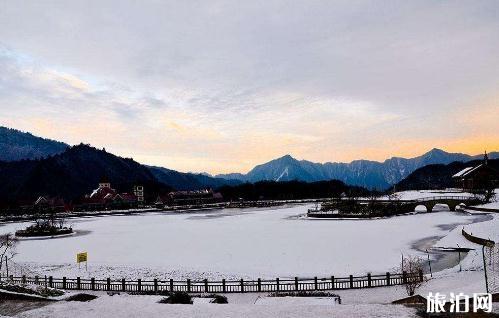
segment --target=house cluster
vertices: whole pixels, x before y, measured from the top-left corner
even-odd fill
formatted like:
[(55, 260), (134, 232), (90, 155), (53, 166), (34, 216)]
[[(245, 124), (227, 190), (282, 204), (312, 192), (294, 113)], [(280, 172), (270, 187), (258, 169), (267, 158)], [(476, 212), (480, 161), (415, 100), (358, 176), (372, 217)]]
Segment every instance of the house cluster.
[[(99, 183), (97, 188), (82, 198), (70, 204), (66, 202), (61, 198), (51, 198), (47, 196), (41, 196), (33, 203), (28, 203), (23, 206), (24, 210), (51, 211), (59, 212), (66, 211), (88, 211), (110, 209), (126, 209), (139, 207), (145, 205), (144, 192), (144, 187), (140, 185), (134, 185), (132, 192), (125, 192), (121, 193), (112, 187), (108, 179), (104, 177)], [(212, 203), (223, 202), (222, 194), (209, 189), (205, 190), (185, 191), (176, 191), (168, 193), (164, 195), (159, 195), (154, 203), (157, 207), (162, 208), (166, 206), (195, 205), (200, 205)]]
[(155, 202), (156, 207), (161, 208), (167, 205), (171, 206), (190, 205), (198, 205), (221, 202), (223, 201), (223, 197), (221, 193), (212, 191), (211, 189), (204, 189), (206, 190), (184, 191), (177, 191), (171, 192), (165, 195), (159, 195)]
[(466, 191), (480, 190), (499, 187), (499, 171), (490, 166), (488, 160), (488, 156), (486, 152), (485, 153), (484, 158), (481, 164), (474, 166), (465, 168), (452, 176), (456, 187)]
[(99, 184), (97, 189), (93, 190), (92, 194), (87, 194), (83, 199), (81, 203), (86, 209), (113, 208), (125, 208), (136, 207), (144, 203), (144, 190), (143, 186), (137, 185), (133, 187), (133, 192), (120, 193), (111, 187), (111, 183), (104, 177)]
[(63, 198), (58, 197), (40, 196), (34, 203), (30, 202), (21, 205), (21, 209), (26, 210), (33, 210), (42, 212), (51, 211), (59, 212), (81, 210), (88, 210), (130, 208), (141, 207), (144, 203), (144, 187), (141, 185), (134, 186), (132, 192), (119, 193), (119, 192), (111, 187), (111, 183), (105, 178), (103, 178), (96, 189), (79, 200), (71, 203), (65, 202)]

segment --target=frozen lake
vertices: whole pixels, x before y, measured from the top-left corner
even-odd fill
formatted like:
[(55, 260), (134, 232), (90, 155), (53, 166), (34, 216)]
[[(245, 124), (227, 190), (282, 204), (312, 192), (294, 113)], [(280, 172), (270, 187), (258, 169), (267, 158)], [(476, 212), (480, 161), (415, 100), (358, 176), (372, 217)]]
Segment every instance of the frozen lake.
[[(74, 236), (52, 239), (23, 240), (19, 244), (15, 261), (29, 267), (38, 273), (48, 273), (55, 276), (92, 276), (99, 277), (116, 276), (157, 276), (180, 278), (187, 276), (215, 278), (246, 277), (257, 278), (321, 276), (375, 273), (383, 273), (397, 267), (400, 262), (401, 254), (418, 254), (412, 247), (413, 242), (429, 237), (444, 236), (457, 224), (467, 224), (473, 221), (472, 216), (451, 212), (430, 213), (372, 220), (311, 220), (298, 217), (304, 214), (309, 206), (304, 205), (269, 209), (228, 209), (197, 213), (146, 213), (137, 215), (94, 217), (67, 220), (79, 234)], [(89, 257), (89, 273), (81, 272), (75, 262), (75, 253), (87, 250)], [(0, 233), (13, 232), (24, 227), (27, 223), (11, 223), (0, 226)]]

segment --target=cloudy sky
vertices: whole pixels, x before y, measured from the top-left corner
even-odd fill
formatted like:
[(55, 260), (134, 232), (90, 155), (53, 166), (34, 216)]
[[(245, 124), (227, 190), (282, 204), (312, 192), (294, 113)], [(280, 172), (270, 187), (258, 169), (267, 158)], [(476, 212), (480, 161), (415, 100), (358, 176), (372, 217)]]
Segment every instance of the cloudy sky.
[(287, 154), (317, 162), (365, 159), (381, 160), (393, 156), (416, 156), (434, 147), (476, 154), (487, 150), (499, 150), (499, 1), (489, 1), (136, 1), (0, 1), (0, 124), (73, 144), (85, 142), (143, 163), (160, 165), (183, 171), (245, 172), (256, 164)]

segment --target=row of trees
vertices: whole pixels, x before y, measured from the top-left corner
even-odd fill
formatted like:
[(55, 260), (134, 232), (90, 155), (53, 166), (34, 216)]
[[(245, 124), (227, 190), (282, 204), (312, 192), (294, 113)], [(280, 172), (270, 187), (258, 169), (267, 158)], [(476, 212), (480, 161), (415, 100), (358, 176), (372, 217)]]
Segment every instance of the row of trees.
[(362, 187), (345, 185), (342, 181), (336, 180), (329, 181), (321, 181), (308, 183), (303, 181), (290, 181), (284, 182), (268, 181), (264, 181), (253, 183), (247, 183), (235, 186), (224, 186), (218, 189), (222, 194), (225, 201), (236, 201), (241, 199), (249, 201), (264, 200), (290, 200), (339, 197), (343, 193), (351, 193), (356, 196), (363, 196), (367, 195), (371, 192)]
[(369, 217), (382, 216), (388, 216), (400, 213), (403, 204), (400, 200), (399, 194), (394, 193), (390, 194), (383, 198), (382, 197), (382, 192), (372, 191), (365, 196), (360, 196), (354, 192), (350, 192), (342, 193), (341, 195), (333, 197), (329, 200), (323, 203), (321, 209), (323, 211), (338, 211), (339, 214), (352, 215), (350, 214)]

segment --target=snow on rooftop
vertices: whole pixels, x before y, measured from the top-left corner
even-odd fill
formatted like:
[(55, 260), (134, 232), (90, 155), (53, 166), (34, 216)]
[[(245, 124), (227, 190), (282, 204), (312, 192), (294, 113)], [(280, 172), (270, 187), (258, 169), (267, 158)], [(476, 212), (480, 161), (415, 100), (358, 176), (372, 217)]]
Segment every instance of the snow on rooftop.
[(460, 177), (464, 175), (464, 174), (474, 168), (472, 167), (468, 167), (464, 169), (453, 175), (452, 177)]

